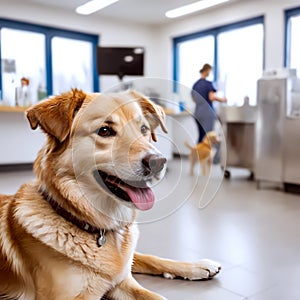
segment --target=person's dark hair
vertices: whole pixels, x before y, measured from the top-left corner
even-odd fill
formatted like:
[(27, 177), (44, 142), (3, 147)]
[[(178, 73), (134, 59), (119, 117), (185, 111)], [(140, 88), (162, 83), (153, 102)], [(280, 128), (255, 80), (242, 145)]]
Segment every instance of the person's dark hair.
[(202, 69), (200, 69), (200, 73), (202, 73), (212, 69), (212, 66), (211, 65), (206, 63), (206, 64), (203, 65)]

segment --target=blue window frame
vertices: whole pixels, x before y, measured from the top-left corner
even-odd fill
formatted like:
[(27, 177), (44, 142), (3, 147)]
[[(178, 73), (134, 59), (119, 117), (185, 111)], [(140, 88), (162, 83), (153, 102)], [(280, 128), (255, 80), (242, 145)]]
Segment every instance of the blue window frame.
[(285, 11), (285, 49), (284, 66), (289, 68), (293, 68), (297, 69), (298, 76), (300, 76), (300, 61), (299, 57), (300, 43), (299, 35), (300, 25), (300, 7), (295, 8), (291, 9)]
[[(179, 71), (180, 62), (179, 64), (180, 56), (180, 46), (182, 43), (211, 36), (215, 37), (214, 38), (214, 46), (213, 71), (213, 80), (218, 81), (219, 74), (220, 52), (223, 49), (220, 49), (219, 44), (220, 41), (219, 38), (221, 34), (235, 30), (245, 28), (254, 25), (262, 24), (262, 60), (261, 71), (263, 70), (265, 62), (264, 61), (264, 16), (260, 16), (258, 17), (242, 21), (211, 29), (193, 33), (186, 35), (173, 38), (173, 77), (174, 83), (173, 90), (176, 94), (178, 91), (178, 83), (180, 75), (180, 69)], [(232, 47), (238, 47), (238, 40), (236, 45), (232, 45)], [(201, 67), (199, 64), (199, 68)]]
[[(46, 86), (48, 95), (52, 95), (53, 91), (52, 77), (53, 73), (52, 64), (52, 53), (51, 40), (55, 37), (60, 37), (77, 40), (90, 42), (92, 45), (92, 58), (93, 86), (94, 92), (99, 92), (99, 82), (97, 70), (97, 50), (99, 38), (98, 35), (96, 35), (79, 32), (61, 29), (52, 27), (37, 25), (29, 23), (23, 22), (0, 18), (0, 29), (5, 28), (20, 30), (31, 32), (38, 33), (45, 35), (45, 39), (46, 63), (45, 61), (46, 69)], [(2, 63), (1, 50), (0, 53), (0, 71), (2, 68)], [(2, 91), (2, 77), (0, 73), (0, 88)], [(0, 41), (0, 48), (1, 46), (1, 39)]]

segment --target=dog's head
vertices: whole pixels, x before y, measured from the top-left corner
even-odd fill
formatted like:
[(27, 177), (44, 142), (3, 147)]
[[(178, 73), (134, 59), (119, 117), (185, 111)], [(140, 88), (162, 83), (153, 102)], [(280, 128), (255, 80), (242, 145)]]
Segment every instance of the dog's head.
[(45, 147), (41, 150), (35, 166), (36, 171), (43, 184), (60, 192), (67, 198), (76, 191), (84, 192), (84, 196), (98, 208), (104, 210), (108, 207), (112, 209), (124, 204), (128, 207), (143, 210), (150, 209), (154, 202), (154, 194), (149, 186), (152, 180), (159, 179), (162, 175), (167, 161), (151, 142), (151, 138), (156, 141), (155, 129), (159, 126), (166, 132), (164, 121), (165, 115), (162, 109), (141, 94), (134, 91), (130, 91), (112, 94), (86, 94), (81, 91), (75, 90), (39, 103), (27, 110), (27, 117), (32, 128), (35, 129), (39, 126), (48, 136), (48, 141)]
[(209, 133), (208, 131), (205, 137), (205, 140), (213, 146), (214, 146), (220, 143), (220, 139), (218, 135), (215, 131), (210, 131)]

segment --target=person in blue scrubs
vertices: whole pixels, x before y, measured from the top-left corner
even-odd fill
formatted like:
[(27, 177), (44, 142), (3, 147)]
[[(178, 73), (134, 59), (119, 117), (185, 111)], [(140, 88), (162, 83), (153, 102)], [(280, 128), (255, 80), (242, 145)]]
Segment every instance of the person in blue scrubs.
[(193, 100), (196, 104), (194, 115), (195, 119), (198, 129), (199, 134), (198, 143), (201, 143), (206, 133), (213, 130), (216, 117), (215, 111), (213, 105), (213, 101), (223, 102), (227, 101), (225, 97), (218, 97), (216, 94), (216, 90), (212, 82), (206, 79), (210, 74), (212, 70), (212, 66), (208, 64), (204, 64), (204, 65), (200, 71), (201, 76), (200, 79), (195, 82), (192, 88), (192, 96)]

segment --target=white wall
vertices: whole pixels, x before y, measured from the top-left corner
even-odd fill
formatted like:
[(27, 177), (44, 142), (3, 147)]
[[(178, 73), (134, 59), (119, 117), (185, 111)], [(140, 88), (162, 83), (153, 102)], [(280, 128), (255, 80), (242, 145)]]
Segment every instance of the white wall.
[(38, 152), (44, 143), (45, 137), (40, 130), (31, 131), (29, 123), (25, 117), (24, 113), (20, 112), (0, 112), (0, 131), (1, 143), (0, 152), (0, 165), (5, 164), (32, 163), (35, 159)]

